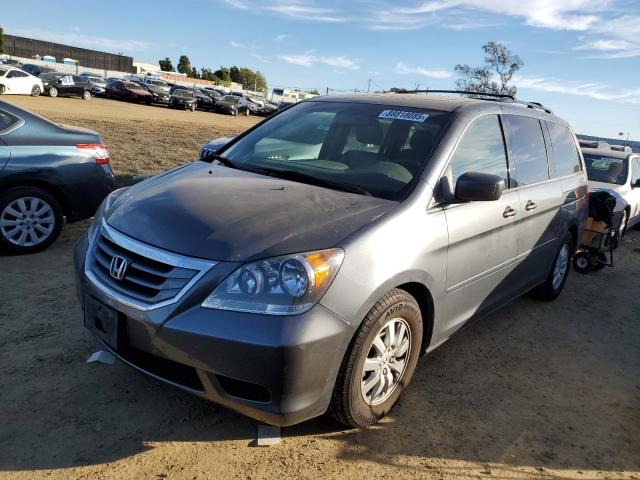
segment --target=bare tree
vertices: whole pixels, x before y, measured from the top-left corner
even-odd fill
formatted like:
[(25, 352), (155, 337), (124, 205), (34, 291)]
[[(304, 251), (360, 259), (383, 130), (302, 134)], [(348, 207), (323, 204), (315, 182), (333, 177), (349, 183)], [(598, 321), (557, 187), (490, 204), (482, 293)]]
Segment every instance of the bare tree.
[(491, 41), (482, 46), (485, 53), (485, 65), (481, 67), (474, 67), (464, 64), (460, 64), (456, 65), (455, 70), (460, 77), (456, 82), (457, 87), (461, 90), (482, 93), (490, 93), (511, 95), (515, 96), (517, 92), (517, 88), (510, 84), (513, 78), (514, 74), (522, 68), (524, 64), (518, 55), (512, 53), (505, 45), (495, 41)]

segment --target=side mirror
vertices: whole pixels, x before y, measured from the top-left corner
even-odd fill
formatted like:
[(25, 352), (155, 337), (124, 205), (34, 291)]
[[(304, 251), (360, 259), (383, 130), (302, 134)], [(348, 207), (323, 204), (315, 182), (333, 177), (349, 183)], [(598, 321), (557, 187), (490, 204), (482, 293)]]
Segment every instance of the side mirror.
[(632, 189), (639, 188), (640, 188), (640, 178), (639, 178), (634, 182), (632, 182), (631, 187)]
[(464, 202), (475, 201), (495, 201), (499, 199), (504, 191), (505, 185), (504, 179), (495, 175), (488, 174), (477, 172), (468, 172), (461, 175), (458, 179), (455, 188), (455, 198), (460, 201)]

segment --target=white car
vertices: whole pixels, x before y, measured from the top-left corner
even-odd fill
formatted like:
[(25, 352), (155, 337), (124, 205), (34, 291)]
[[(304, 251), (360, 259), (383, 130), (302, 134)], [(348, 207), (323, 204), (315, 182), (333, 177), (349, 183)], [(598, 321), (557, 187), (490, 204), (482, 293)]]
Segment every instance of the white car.
[(613, 150), (605, 148), (596, 149), (583, 147), (582, 151), (587, 169), (590, 190), (600, 189), (613, 191), (623, 197), (628, 204), (624, 216), (622, 224), (622, 232), (629, 228), (640, 224), (640, 154)]
[(40, 95), (43, 90), (43, 85), (40, 79), (18, 68), (0, 65), (0, 94), (22, 94), (36, 96)]

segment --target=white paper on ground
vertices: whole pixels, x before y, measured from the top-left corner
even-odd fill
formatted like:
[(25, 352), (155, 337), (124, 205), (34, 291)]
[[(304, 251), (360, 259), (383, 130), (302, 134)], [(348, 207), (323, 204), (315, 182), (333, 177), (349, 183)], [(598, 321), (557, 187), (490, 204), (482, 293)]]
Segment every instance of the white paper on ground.
[(258, 437), (257, 442), (258, 446), (272, 446), (277, 444), (281, 442), (281, 432), (279, 427), (260, 424), (258, 424)]
[(116, 358), (112, 354), (107, 351), (101, 350), (95, 352), (88, 358), (87, 363), (93, 363), (97, 362), (110, 365), (114, 364)]

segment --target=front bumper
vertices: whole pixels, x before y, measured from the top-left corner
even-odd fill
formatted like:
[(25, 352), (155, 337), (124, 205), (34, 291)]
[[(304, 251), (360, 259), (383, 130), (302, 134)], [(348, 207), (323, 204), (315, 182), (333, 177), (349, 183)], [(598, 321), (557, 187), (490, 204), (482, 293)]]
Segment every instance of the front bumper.
[(174, 304), (146, 311), (131, 307), (108, 294), (84, 275), (84, 264), (88, 246), (88, 239), (84, 235), (77, 243), (74, 253), (77, 294), (83, 306), (86, 297), (96, 299), (119, 312), (121, 325), (117, 349), (112, 347), (93, 331), (100, 342), (122, 361), (149, 375), (262, 422), (280, 426), (292, 425), (323, 414), (327, 409), (341, 362), (354, 329), (335, 314), (320, 305), (301, 315), (281, 317), (206, 309), (199, 306), (213, 288), (236, 268), (238, 264), (218, 263)]

